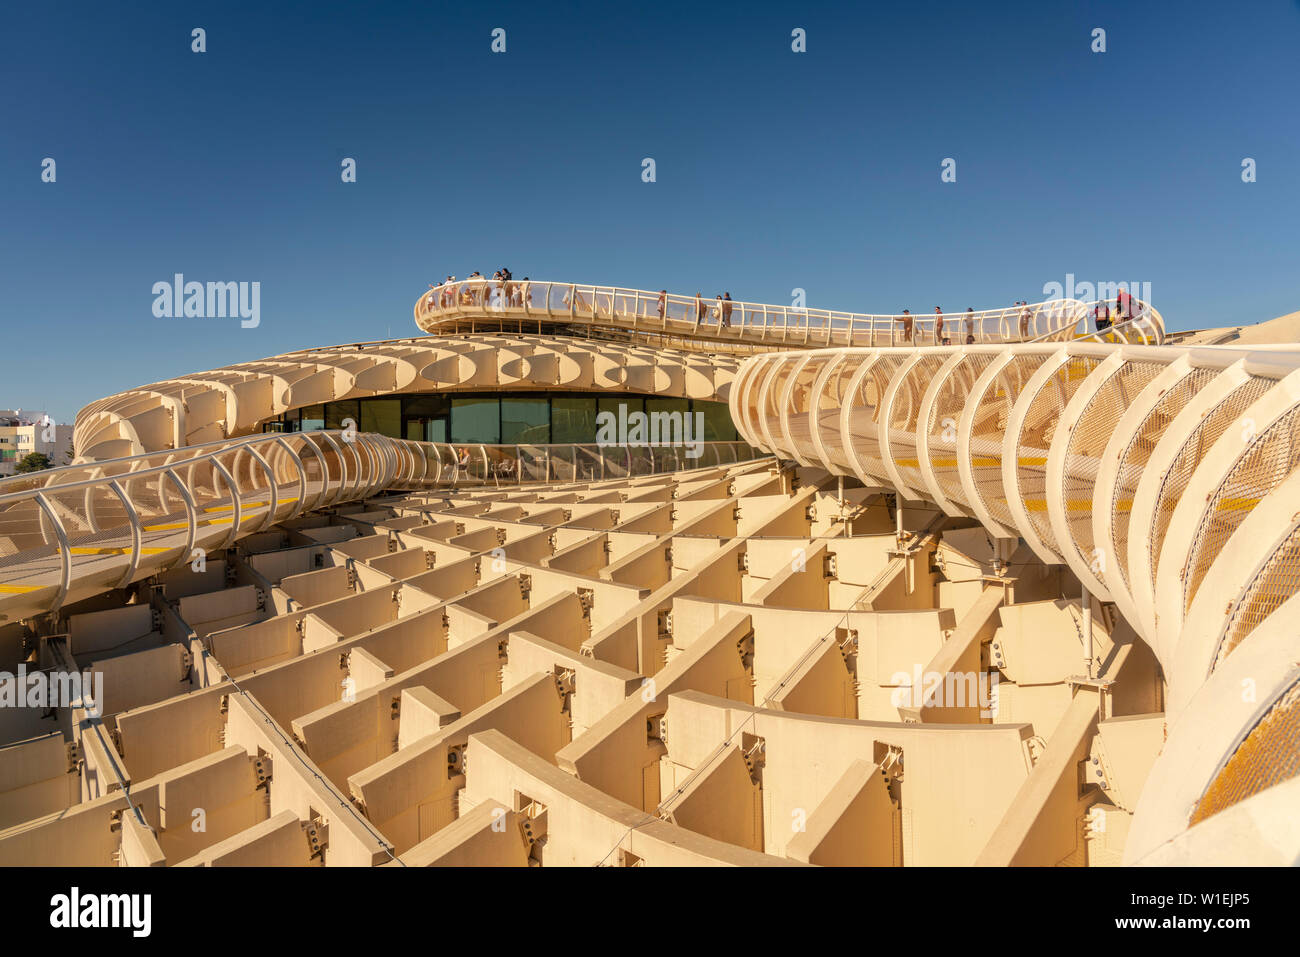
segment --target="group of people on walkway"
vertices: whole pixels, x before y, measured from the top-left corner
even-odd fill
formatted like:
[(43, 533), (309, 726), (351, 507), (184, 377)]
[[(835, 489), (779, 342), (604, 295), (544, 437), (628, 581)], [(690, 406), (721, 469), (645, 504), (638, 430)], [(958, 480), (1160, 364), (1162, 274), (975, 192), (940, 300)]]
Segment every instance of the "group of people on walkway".
[[(940, 306), (935, 306), (933, 322), (933, 342), (938, 345), (952, 345), (952, 338), (945, 333), (945, 316)], [(901, 324), (903, 341), (911, 343), (916, 341), (915, 335), (916, 331), (914, 324), (915, 319), (908, 309), (904, 309), (901, 315), (895, 317), (894, 321)], [(965, 336), (965, 344), (974, 344), (976, 315), (972, 307), (968, 307), (964, 315), (960, 318)]]
[[(697, 326), (705, 325), (710, 321), (716, 322), (720, 328), (727, 328), (731, 326), (733, 303), (729, 292), (718, 294), (713, 301), (703, 298), (701, 291), (697, 291), (695, 299), (696, 322)], [(667, 290), (661, 290), (659, 300), (659, 318), (664, 319)]]
[(1123, 322), (1133, 319), (1146, 308), (1126, 290), (1121, 288), (1117, 293), (1113, 313), (1110, 305), (1109, 300), (1100, 300), (1094, 306), (1092, 312), (1095, 327), (1097, 332), (1102, 332), (1110, 328), (1114, 322)]
[(499, 308), (522, 307), (530, 303), (530, 280), (527, 276), (517, 283), (508, 267), (502, 267), (493, 273), (490, 280), (476, 270), (457, 285), (458, 281), (455, 276), (449, 274), (441, 284), (429, 284), (430, 292), (425, 300), (430, 307), (447, 308), (458, 303), (462, 305), (490, 305)]
[[(508, 268), (502, 267), (494, 272), (490, 279), (475, 270), (461, 282), (451, 274), (440, 284), (431, 284), (426, 301), (428, 308), (447, 308), (458, 304), (504, 308), (531, 306), (529, 276), (517, 282)], [(721, 330), (732, 326), (733, 302), (729, 292), (719, 293), (711, 301), (697, 291), (694, 303), (694, 321), (698, 327), (714, 322)], [(1098, 301), (1091, 313), (1097, 332), (1109, 329), (1113, 323), (1131, 320), (1137, 313), (1138, 301), (1122, 288), (1117, 294), (1113, 311), (1108, 300)], [(1025, 300), (1017, 300), (1013, 308), (1017, 311), (1019, 340), (1030, 340), (1035, 311)], [(952, 345), (948, 321), (940, 306), (935, 306), (932, 324), (933, 342), (938, 345)], [(906, 308), (893, 320), (902, 326), (902, 341), (909, 344), (917, 342), (916, 318)], [(959, 320), (966, 344), (976, 344), (976, 314), (969, 306)], [(591, 308), (574, 286), (563, 297), (564, 305), (583, 310)], [(667, 319), (668, 290), (660, 289), (657, 301), (657, 313), (660, 320)]]

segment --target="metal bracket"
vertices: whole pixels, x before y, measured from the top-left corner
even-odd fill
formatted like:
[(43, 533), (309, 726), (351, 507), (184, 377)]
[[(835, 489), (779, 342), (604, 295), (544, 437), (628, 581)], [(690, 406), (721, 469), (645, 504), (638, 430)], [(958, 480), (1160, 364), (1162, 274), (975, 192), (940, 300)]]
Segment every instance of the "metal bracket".
[(666, 746), (668, 741), (666, 718), (666, 713), (660, 713), (647, 716), (646, 721), (646, 727), (647, 743), (657, 741), (662, 743)]
[(744, 758), (751, 779), (755, 785), (761, 784), (761, 776), (762, 770), (765, 766), (765, 739), (761, 737), (743, 732), (741, 744)]
[(824, 579), (837, 579), (837, 569), (836, 554), (829, 552), (823, 552), (822, 575)]
[(447, 766), (449, 779), (462, 775), (466, 773), (466, 744), (459, 744), (449, 748), (447, 754)]
[(736, 647), (741, 659), (743, 666), (748, 670), (752, 668), (754, 653), (754, 647), (755, 635), (752, 630), (737, 641)]
[(271, 780), (273, 769), (271, 756), (263, 752), (260, 752), (253, 760), (253, 769), (257, 778), (257, 783), (255, 787), (258, 789), (266, 788)]
[(1000, 669), (1005, 670), (1006, 666), (1006, 661), (1001, 641), (996, 638), (989, 643), (989, 657), (990, 667), (994, 667)]
[(309, 845), (310, 858), (322, 857), (325, 849), (328, 845), (328, 825), (318, 818), (302, 825), (304, 833)]

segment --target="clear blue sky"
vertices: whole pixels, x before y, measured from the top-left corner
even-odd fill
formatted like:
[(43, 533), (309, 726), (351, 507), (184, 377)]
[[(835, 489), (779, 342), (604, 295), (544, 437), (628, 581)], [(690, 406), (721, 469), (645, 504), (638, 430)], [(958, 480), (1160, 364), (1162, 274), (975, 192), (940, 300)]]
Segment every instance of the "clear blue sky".
[[(1193, 3), (736, 3), (542, 4), (130, 3), (8, 4), (0, 17), (0, 282), (0, 407), (47, 408), (62, 422), (95, 398), (149, 382), (303, 347), (413, 334), (412, 304), (431, 280), (509, 265), (515, 274), (787, 303), (800, 286), (813, 307), (879, 311), (979, 308), (1040, 297), (1045, 282), (1150, 281), (1154, 300), (1173, 328), (1252, 322), (1300, 309), (1296, 234), (1300, 216), (1300, 2)], [(178, 272), (197, 281), (260, 281), (261, 326), (243, 330), (236, 319), (155, 319), (151, 287)], [(357, 159), (358, 183), (340, 182), (342, 158)], [(191, 28), (207, 29), (207, 53), (191, 53)], [(1092, 28), (1106, 28), (1108, 53), (1090, 52)], [(1258, 161), (1258, 183), (1241, 182), (1242, 157)], [(507, 53), (490, 52), (492, 28), (507, 29)], [(943, 158), (957, 159), (957, 183), (940, 183)], [(57, 183), (40, 182), (42, 158), (57, 160)], [(641, 182), (642, 157), (656, 159), (657, 183)], [(807, 53), (791, 52), (792, 28), (807, 30)]]

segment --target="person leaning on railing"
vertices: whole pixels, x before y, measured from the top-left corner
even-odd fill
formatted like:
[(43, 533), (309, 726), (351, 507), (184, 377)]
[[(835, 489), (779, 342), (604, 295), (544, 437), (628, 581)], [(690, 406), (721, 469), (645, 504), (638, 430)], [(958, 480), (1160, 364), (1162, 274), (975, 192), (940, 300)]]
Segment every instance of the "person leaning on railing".
[(912, 342), (913, 322), (913, 318), (908, 309), (904, 309), (902, 315), (895, 318), (894, 322), (900, 322), (903, 326), (903, 340), (906, 342)]
[(510, 307), (514, 306), (515, 286), (512, 275), (508, 269), (503, 266), (500, 271), (502, 286), (502, 302), (505, 307)]

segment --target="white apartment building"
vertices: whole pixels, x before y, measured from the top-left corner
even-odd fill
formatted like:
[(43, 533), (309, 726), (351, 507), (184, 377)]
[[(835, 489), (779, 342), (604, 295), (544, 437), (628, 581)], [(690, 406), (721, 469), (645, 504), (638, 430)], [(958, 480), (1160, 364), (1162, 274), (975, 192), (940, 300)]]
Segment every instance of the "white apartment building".
[(57, 424), (42, 410), (14, 410), (0, 409), (0, 478), (14, 475), (17, 463), (29, 454), (36, 452), (46, 454), (54, 465), (65, 465), (71, 462), (68, 452), (73, 440), (73, 426), (69, 424)]

